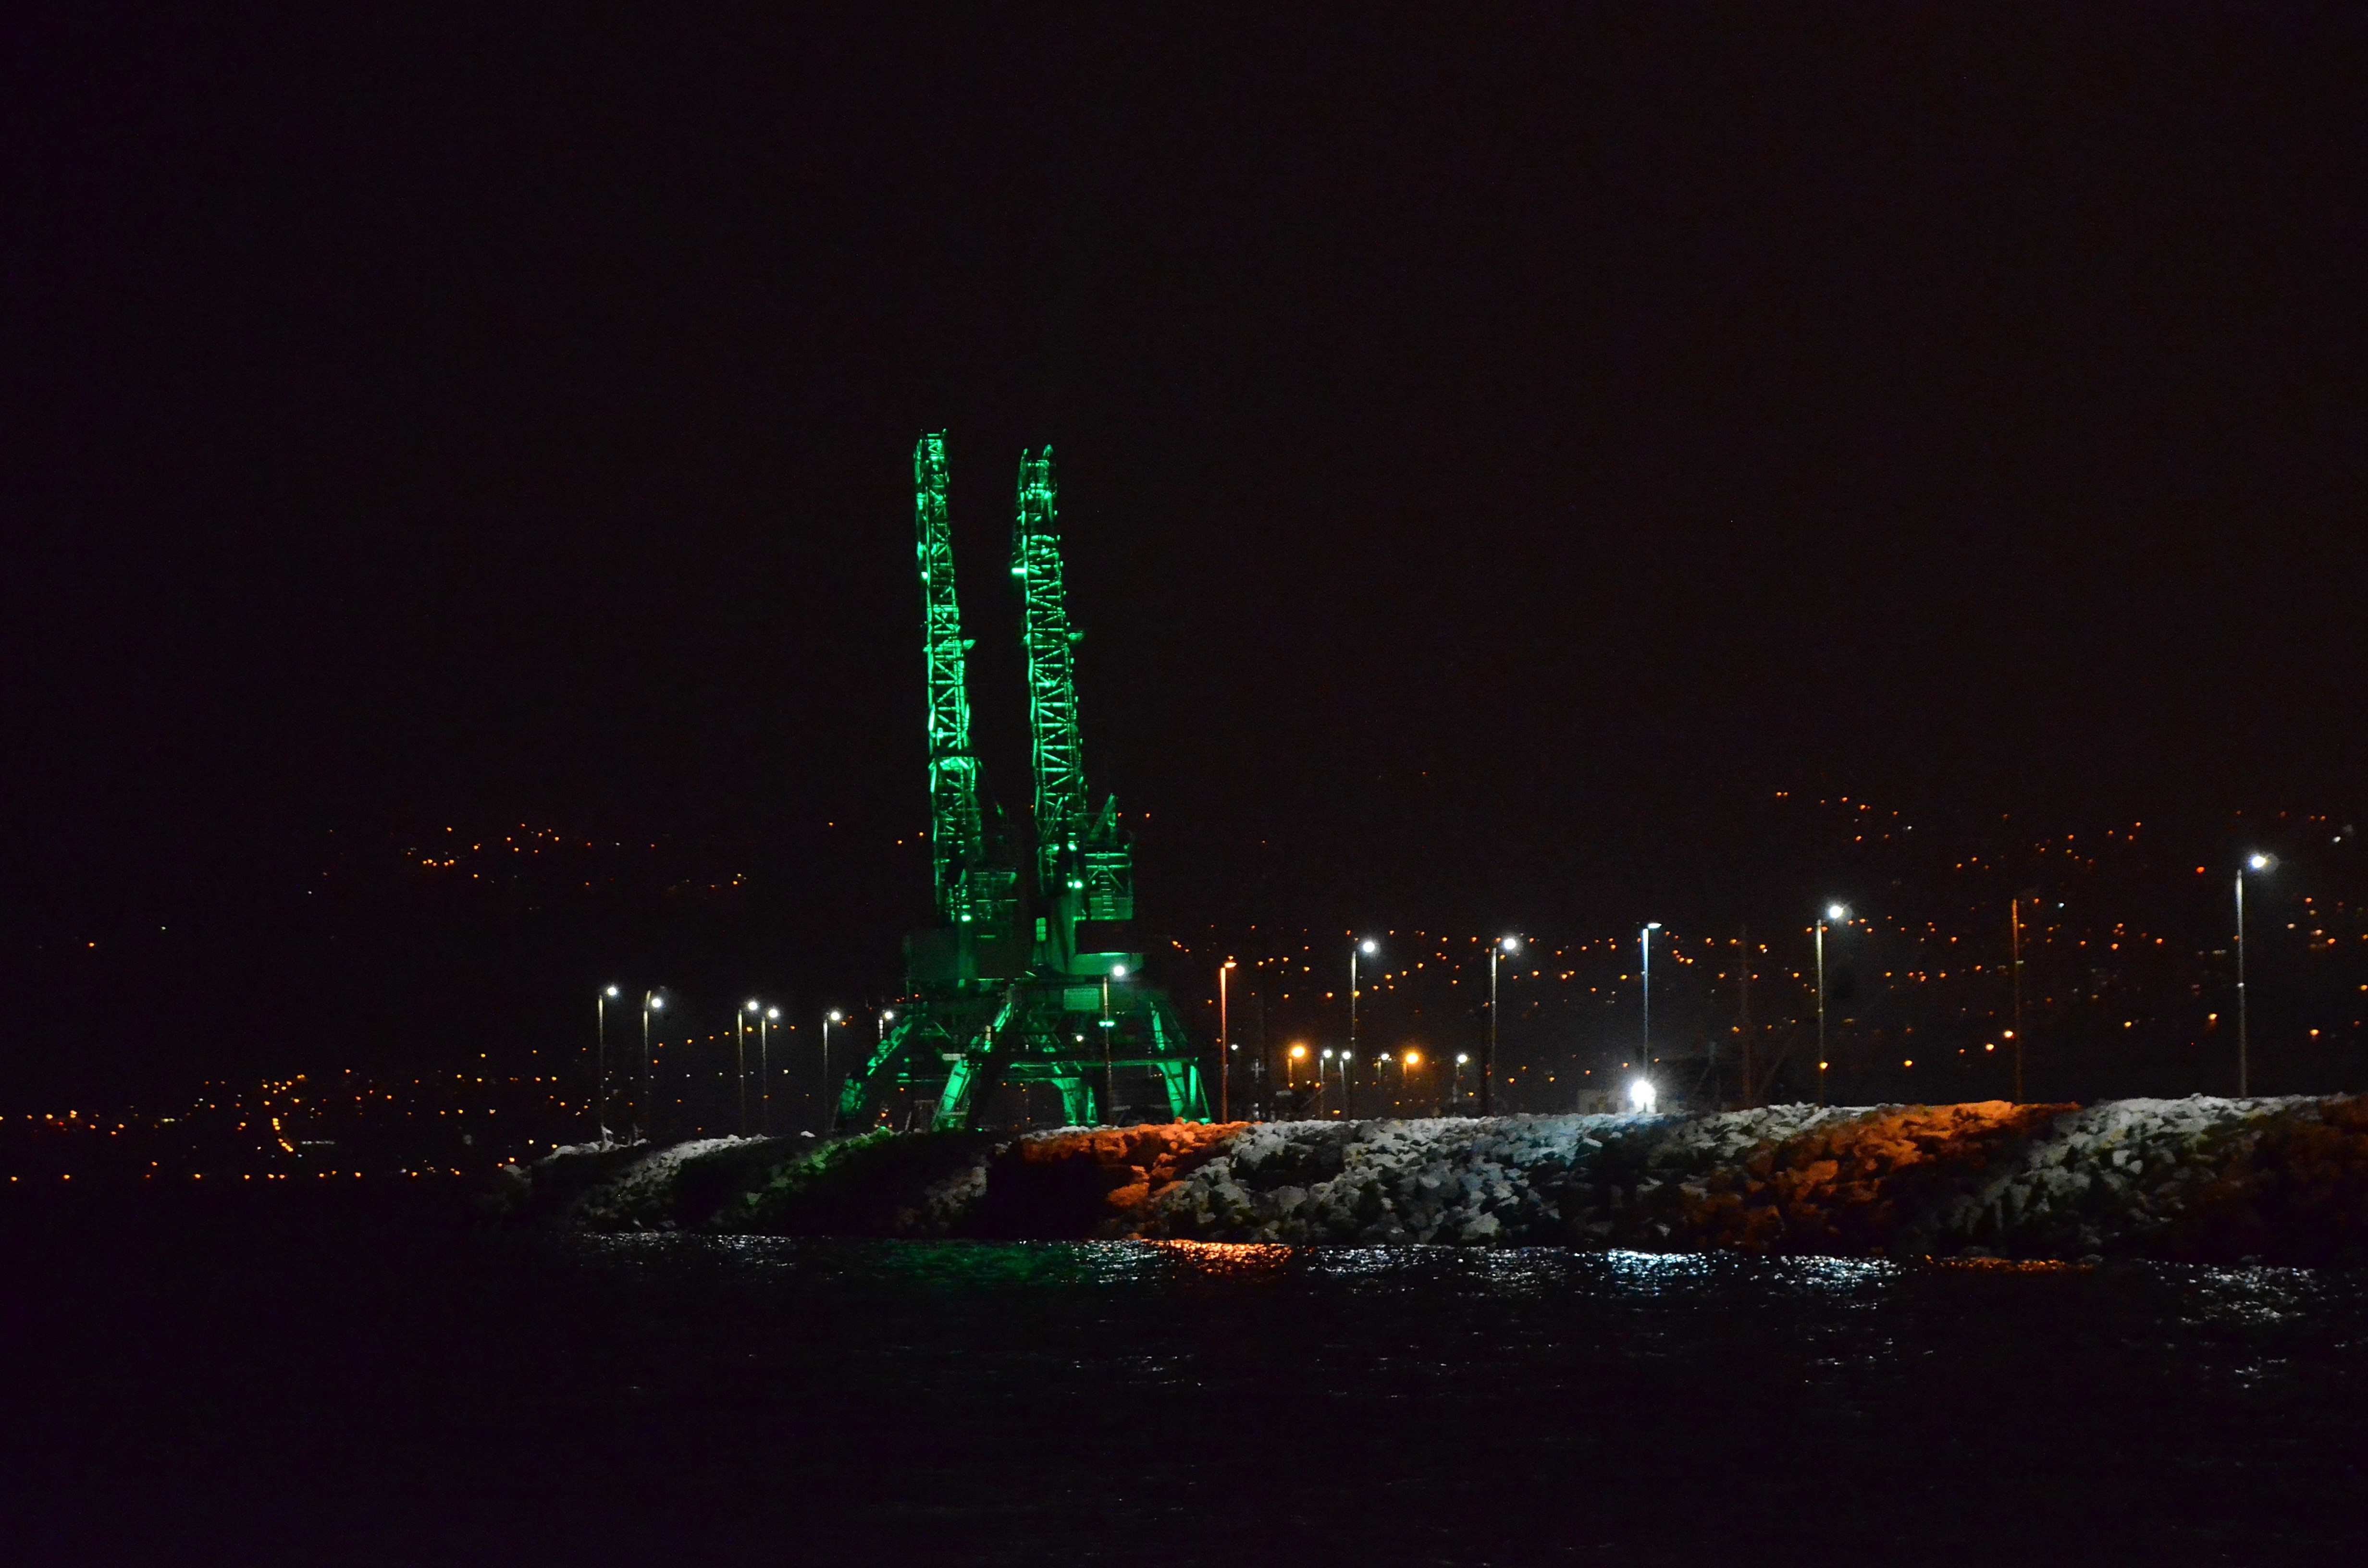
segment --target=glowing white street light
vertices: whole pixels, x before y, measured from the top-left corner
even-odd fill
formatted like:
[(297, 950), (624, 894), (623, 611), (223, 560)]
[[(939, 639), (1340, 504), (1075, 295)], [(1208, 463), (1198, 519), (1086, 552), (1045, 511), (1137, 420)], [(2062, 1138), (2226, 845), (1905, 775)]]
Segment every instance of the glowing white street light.
[[(2245, 869), (2240, 869), (2235, 875), (2236, 924), (2236, 950), (2237, 968), (2237, 1002), (2239, 1052), (2239, 1097), (2248, 1094), (2248, 1028), (2244, 920)], [(2274, 857), (2257, 851), (2247, 857), (2246, 867), (2258, 873), (2269, 871), (2276, 865)]]
[(1122, 980), (1129, 971), (1123, 963), (1113, 963), (1103, 978), (1101, 1017), (1099, 1021), (1105, 1061), (1105, 1078), (1102, 1114), (1105, 1125), (1115, 1113), (1112, 1043), (1114, 1029), (1111, 997), (1111, 984), (1114, 980)]
[(836, 1097), (833, 1094), (828, 1060), (829, 1029), (832, 1024), (845, 1022), (844, 1014), (837, 1009), (830, 1009), (824, 1016), (821, 1031), (821, 1056), (824, 1105), (825, 1132), (825, 1136), (834, 1129), (837, 1107)]
[(770, 1136), (769, 1108), (769, 1070), (768, 1036), (770, 1024), (780, 1017), (779, 1006), (768, 1006), (759, 1017), (759, 1131), (762, 1136)]
[(1236, 960), (1229, 956), (1218, 969), (1220, 994), (1220, 1028), (1218, 1043), (1221, 1089), (1220, 1121), (1230, 1121), (1229, 1106), (1230, 1059), (1231, 1050), (1229, 1036), (1228, 991), (1229, 973), (1236, 965)]
[(1360, 956), (1373, 956), (1379, 951), (1377, 940), (1368, 937), (1352, 942), (1349, 962), (1350, 983), (1349, 996), (1349, 1044), (1343, 1058), (1342, 1076), (1343, 1089), (1343, 1115), (1351, 1114), (1352, 1092), (1349, 1065), (1355, 1060), (1358, 1030), (1359, 960)]
[(1826, 1104), (1826, 1075), (1828, 1065), (1827, 1040), (1827, 993), (1824, 960), (1825, 934), (1827, 921), (1841, 922), (1849, 917), (1848, 906), (1835, 902), (1827, 905), (1816, 926), (1816, 983), (1817, 1020), (1817, 1040), (1818, 1106)]
[(1628, 1093), (1632, 1108), (1640, 1113), (1650, 1114), (1655, 1110), (1657, 1100), (1657, 1091), (1648, 1077), (1639, 1077), (1632, 1081)]
[(608, 1147), (609, 1140), (605, 1119), (607, 1095), (607, 1080), (605, 1060), (605, 1009), (607, 1001), (620, 997), (620, 986), (611, 984), (600, 989), (596, 997), (596, 1085), (593, 1100), (597, 1143), (601, 1147)]
[(1508, 935), (1497, 939), (1490, 948), (1489, 1026), (1481, 1062), (1481, 1110), (1484, 1117), (1493, 1115), (1493, 1069), (1497, 1050), (1498, 1028), (1497, 984), (1498, 964), (1502, 956), (1520, 950), (1520, 942), (1518, 937)]
[[(666, 1000), (660, 991), (654, 988), (645, 991), (642, 1007), (642, 1093), (637, 1106), (633, 1133), (635, 1142), (643, 1140), (647, 1132), (655, 1130), (655, 1105), (652, 1097), (653, 1064), (651, 1040), (651, 1021), (653, 1014), (663, 1010)], [(644, 1117), (643, 1107), (651, 1113)]]
[(1640, 932), (1642, 1010), (1642, 1043), (1639, 1061), (1648, 1072), (1653, 1059), (1650, 1053), (1650, 971), (1651, 934), (1661, 928), (1661, 922), (1645, 922)]

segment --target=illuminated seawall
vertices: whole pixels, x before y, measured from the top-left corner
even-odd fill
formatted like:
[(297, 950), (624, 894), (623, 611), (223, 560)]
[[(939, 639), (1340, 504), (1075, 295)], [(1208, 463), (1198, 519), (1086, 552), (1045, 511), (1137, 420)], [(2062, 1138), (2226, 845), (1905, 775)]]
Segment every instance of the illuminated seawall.
[(1071, 1130), (999, 1140), (989, 1134), (878, 1135), (825, 1147), (736, 1139), (643, 1153), (553, 1157), (511, 1178), (517, 1210), (599, 1228), (654, 1226), (781, 1233), (999, 1238), (1144, 1237), (1319, 1244), (1557, 1245), (1668, 1251), (1729, 1249), (1854, 1256), (2145, 1256), (2358, 1264), (2368, 1238), (2368, 1099), (2190, 1097), (2073, 1106), (1781, 1107), (1692, 1117), (1622, 1115)]

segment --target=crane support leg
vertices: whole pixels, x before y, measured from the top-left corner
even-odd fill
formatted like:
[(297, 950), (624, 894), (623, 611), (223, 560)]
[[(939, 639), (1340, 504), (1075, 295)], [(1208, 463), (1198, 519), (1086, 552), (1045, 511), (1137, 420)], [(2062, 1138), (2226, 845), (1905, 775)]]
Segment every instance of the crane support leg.
[(1065, 1122), (1071, 1126), (1092, 1126), (1094, 1111), (1091, 1090), (1081, 1076), (1064, 1076), (1053, 1080), (1061, 1096)]
[(1199, 1063), (1186, 1053), (1186, 1039), (1179, 1021), (1162, 1002), (1155, 1001), (1147, 1010), (1151, 1030), (1161, 1059), (1159, 1064), (1167, 1092), (1172, 1116), (1177, 1120), (1208, 1121), (1210, 1118)]

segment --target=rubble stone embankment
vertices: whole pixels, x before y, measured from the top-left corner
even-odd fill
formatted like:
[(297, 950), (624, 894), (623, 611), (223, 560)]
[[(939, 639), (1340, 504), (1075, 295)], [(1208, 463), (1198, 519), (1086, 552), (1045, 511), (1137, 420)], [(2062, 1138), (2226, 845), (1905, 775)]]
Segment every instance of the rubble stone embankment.
[(2070, 1105), (1782, 1106), (1702, 1115), (1595, 1115), (1070, 1129), (1000, 1139), (985, 1133), (878, 1135), (827, 1143), (722, 1139), (620, 1158), (558, 1155), (518, 1175), (516, 1212), (592, 1228), (673, 1227), (803, 1233), (1020, 1238), (1133, 1237), (1308, 1244), (1406, 1244), (2035, 1257), (2137, 1256), (2203, 1261), (2360, 1264), (2368, 1246), (2368, 1099), (2358, 1097), (2196, 1098)]

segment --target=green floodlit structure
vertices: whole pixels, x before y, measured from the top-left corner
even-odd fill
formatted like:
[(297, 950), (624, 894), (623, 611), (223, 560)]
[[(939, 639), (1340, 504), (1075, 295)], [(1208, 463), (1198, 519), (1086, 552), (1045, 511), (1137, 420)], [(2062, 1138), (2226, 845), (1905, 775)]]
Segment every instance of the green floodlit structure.
[(972, 745), (965, 664), (973, 642), (962, 634), (949, 511), (944, 435), (924, 435), (915, 449), (916, 522), (924, 617), (932, 863), (938, 923), (906, 937), (908, 999), (868, 1061), (842, 1086), (840, 1119), (851, 1123), (900, 1089), (916, 1096), (915, 1124), (958, 1130), (996, 1085), (1052, 1085), (1071, 1125), (1111, 1120), (1121, 1071), (1133, 1083), (1148, 1069), (1176, 1119), (1207, 1119), (1201, 1060), (1167, 994), (1143, 981), (1144, 956), (1134, 948), (1132, 851), (1111, 797), (1094, 809), (1086, 784), (1074, 674), (1075, 632), (1068, 623), (1058, 530), (1057, 487), (1051, 448), (1021, 457), (1010, 573), (1022, 591), (1035, 799), (1025, 846), (1017, 846), (1002, 813), (991, 810)]

